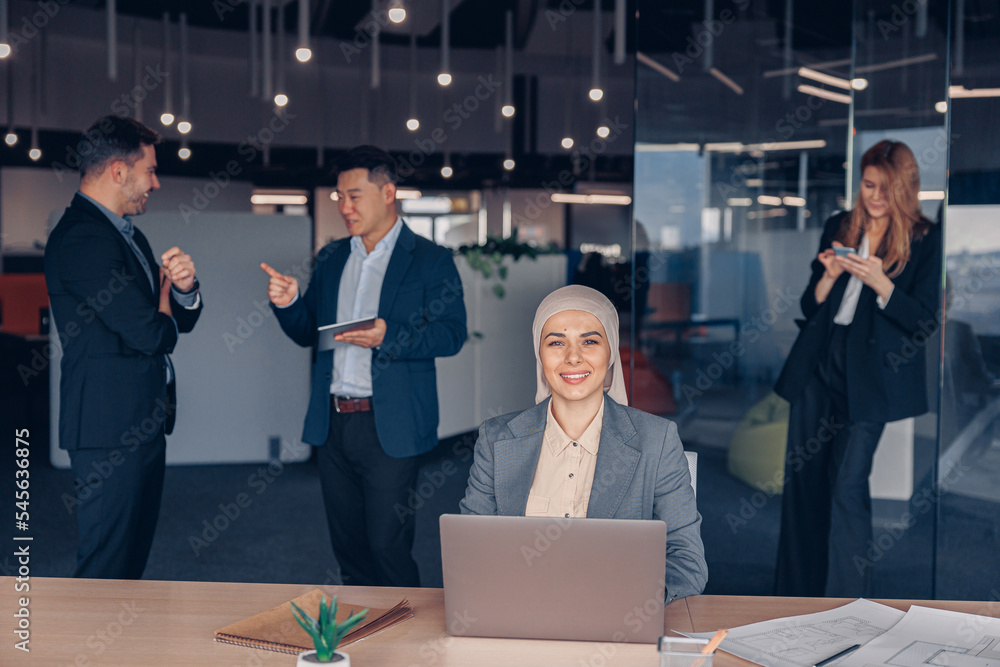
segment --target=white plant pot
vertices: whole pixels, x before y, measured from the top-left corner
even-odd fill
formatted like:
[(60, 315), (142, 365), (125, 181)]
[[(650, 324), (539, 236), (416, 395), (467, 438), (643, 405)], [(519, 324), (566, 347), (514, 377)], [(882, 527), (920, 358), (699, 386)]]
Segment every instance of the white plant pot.
[(340, 651), (335, 651), (332, 661), (328, 662), (321, 662), (317, 659), (315, 650), (299, 653), (296, 665), (298, 667), (314, 667), (319, 666), (342, 667), (350, 667), (350, 659), (349, 655)]

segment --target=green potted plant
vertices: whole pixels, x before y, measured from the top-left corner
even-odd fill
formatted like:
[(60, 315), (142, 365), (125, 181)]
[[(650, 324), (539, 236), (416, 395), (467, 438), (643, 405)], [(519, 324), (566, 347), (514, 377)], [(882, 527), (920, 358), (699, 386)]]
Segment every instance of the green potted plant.
[(506, 288), (500, 283), (506, 279), (508, 272), (508, 267), (504, 265), (504, 257), (509, 256), (515, 261), (519, 260), (523, 255), (535, 260), (539, 255), (552, 254), (557, 254), (561, 252), (555, 244), (551, 243), (546, 247), (541, 247), (527, 243), (519, 243), (516, 239), (516, 232), (513, 236), (506, 238), (489, 236), (484, 244), (469, 244), (460, 246), (454, 253), (464, 257), (470, 268), (482, 274), (485, 279), (489, 280), (495, 277), (497, 280), (492, 287), (494, 294), (501, 299), (505, 296)]
[(313, 639), (315, 650), (301, 653), (298, 657), (297, 666), (301, 667), (319, 663), (335, 663), (340, 667), (350, 667), (350, 656), (335, 649), (345, 635), (367, 616), (369, 609), (365, 609), (352, 615), (341, 623), (336, 620), (338, 605), (336, 596), (328, 603), (325, 596), (321, 596), (319, 615), (318, 619), (312, 617), (293, 602), (291, 602), (292, 612), (296, 620)]

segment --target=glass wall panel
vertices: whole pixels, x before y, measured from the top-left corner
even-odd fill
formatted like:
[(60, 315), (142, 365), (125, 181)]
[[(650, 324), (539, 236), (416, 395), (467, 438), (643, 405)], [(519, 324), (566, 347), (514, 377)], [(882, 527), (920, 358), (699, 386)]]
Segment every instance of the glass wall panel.
[(1000, 398), (1000, 254), (1000, 133), (995, 120), (1000, 117), (1000, 72), (997, 67), (1000, 44), (1000, 18), (995, 11), (986, 14), (977, 3), (953, 2), (953, 29), (950, 92), (947, 102), (950, 121), (950, 173), (946, 214), (945, 263), (947, 282), (942, 372), (940, 441), (936, 595), (943, 599), (1000, 600), (1000, 570), (996, 566), (1000, 545)]
[[(789, 406), (771, 391), (799, 332), (800, 303), (827, 219), (855, 205), (861, 153), (887, 136), (910, 144), (921, 168), (924, 213), (940, 220), (949, 144), (941, 103), (947, 88), (948, 4), (943, 1), (892, 3), (857, 0), (853, 3), (757, 2), (753, 0), (669, 2), (638, 0), (637, 89), (634, 212), (634, 289), (638, 295), (632, 347), (670, 383), (657, 394), (644, 396), (660, 413), (676, 421), (686, 448), (699, 452), (699, 501), (710, 574), (707, 593), (768, 594), (773, 590)], [(885, 597), (930, 597), (933, 593), (935, 478), (939, 358), (930, 362), (926, 387), (931, 413), (887, 425), (871, 476), (874, 538), (854, 561), (857, 568), (874, 573), (874, 594)], [(925, 336), (914, 345), (937, 346)]]
[[(915, 155), (920, 170), (921, 186), (920, 197), (925, 217), (941, 223), (949, 145), (945, 111), (939, 103), (947, 97), (948, 3), (941, 0), (890, 5), (876, 0), (855, 0), (855, 55), (852, 75), (855, 86), (852, 129), (854, 166), (849, 182), (852, 199), (856, 199), (862, 172), (857, 167), (861, 155), (881, 139), (906, 142)], [(871, 544), (858, 562), (858, 567), (873, 567), (875, 596), (916, 599), (933, 597), (933, 570), (936, 486), (933, 471), (937, 448), (939, 363), (934, 348), (940, 345), (938, 317), (927, 317), (918, 332), (908, 335), (892, 348), (902, 357), (922, 347), (928, 354), (926, 390), (930, 412), (916, 417), (888, 424), (876, 451), (875, 468), (870, 482), (873, 496), (874, 532)]]

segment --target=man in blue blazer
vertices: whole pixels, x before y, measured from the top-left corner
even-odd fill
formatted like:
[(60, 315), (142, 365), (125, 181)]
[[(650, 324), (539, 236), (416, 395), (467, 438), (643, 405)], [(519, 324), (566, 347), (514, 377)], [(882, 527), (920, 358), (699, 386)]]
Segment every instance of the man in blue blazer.
[(393, 157), (373, 146), (355, 147), (338, 160), (337, 203), (351, 237), (333, 242), (319, 251), (307, 290), (300, 296), (298, 281), (262, 264), (269, 276), (268, 295), (280, 326), (290, 338), (301, 346), (316, 346), (319, 326), (376, 316), (373, 328), (336, 335), (336, 348), (316, 351), (310, 400), (302, 440), (318, 448), (320, 476), (331, 541), (346, 584), (358, 585), (419, 586), (419, 574), (411, 553), (414, 531), (414, 512), (407, 511), (408, 495), (417, 483), (418, 456), (437, 445), (438, 407), (434, 358), (458, 354), (467, 336), (462, 286), (450, 251), (414, 234), (396, 214), (395, 201), (397, 174)]
[(77, 487), (75, 502), (69, 508), (77, 514), (79, 541), (75, 577), (139, 579), (145, 567), (159, 511), (165, 466), (165, 435), (171, 433), (175, 417), (175, 373), (169, 358), (181, 334), (193, 330), (202, 306), (192, 258), (175, 246), (162, 254), (159, 266), (144, 235), (129, 218), (145, 212), (149, 195), (157, 189), (155, 147), (160, 140), (156, 132), (131, 119), (107, 115), (86, 131), (79, 145), (81, 188), (49, 237), (45, 252), (46, 283), (63, 356), (61, 363), (59, 445), (69, 453)]

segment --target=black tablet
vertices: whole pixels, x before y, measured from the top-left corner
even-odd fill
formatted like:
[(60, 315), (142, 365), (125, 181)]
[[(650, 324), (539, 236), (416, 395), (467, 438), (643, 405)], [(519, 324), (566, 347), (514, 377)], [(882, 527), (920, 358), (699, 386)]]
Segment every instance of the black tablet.
[(336, 342), (334, 338), (337, 334), (353, 331), (373, 328), (377, 317), (371, 317), (327, 325), (318, 328), (318, 350), (323, 351), (334, 348)]

